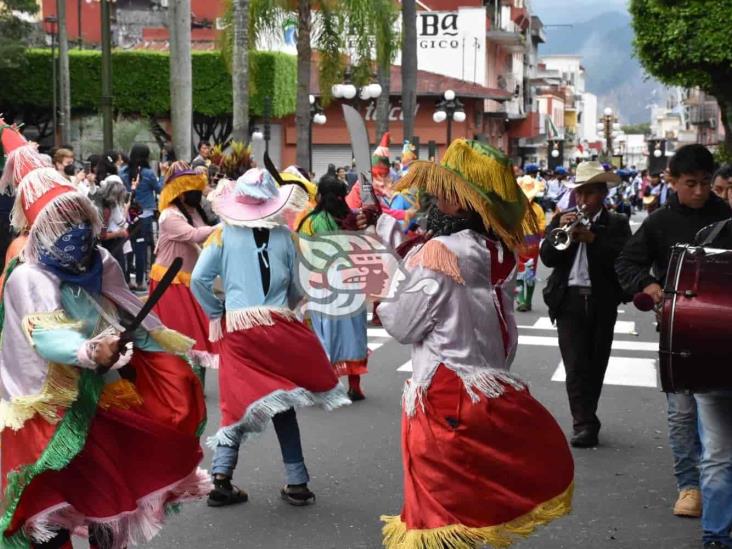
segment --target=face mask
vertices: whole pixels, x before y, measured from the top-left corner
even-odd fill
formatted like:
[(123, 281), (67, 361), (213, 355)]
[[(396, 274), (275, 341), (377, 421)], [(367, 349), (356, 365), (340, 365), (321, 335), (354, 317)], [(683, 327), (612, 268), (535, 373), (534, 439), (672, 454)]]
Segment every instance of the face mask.
[(69, 165), (64, 166), (64, 174), (68, 176), (74, 176), (75, 174), (75, 168), (73, 164), (69, 164)]
[(90, 265), (96, 247), (96, 243), (92, 233), (92, 226), (88, 222), (75, 225), (60, 237), (55, 243), (52, 249), (45, 249), (41, 251), (40, 260), (42, 264), (73, 274), (80, 274), (86, 272)]
[(202, 191), (189, 191), (184, 194), (184, 203), (188, 206), (194, 208), (200, 206), (202, 198)]

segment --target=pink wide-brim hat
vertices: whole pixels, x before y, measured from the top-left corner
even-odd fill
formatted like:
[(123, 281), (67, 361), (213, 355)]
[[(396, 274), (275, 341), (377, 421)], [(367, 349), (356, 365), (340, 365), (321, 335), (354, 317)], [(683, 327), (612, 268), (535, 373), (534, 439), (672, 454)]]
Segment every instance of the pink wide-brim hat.
[(267, 173), (254, 167), (236, 181), (222, 180), (210, 197), (214, 211), (226, 224), (256, 228), (268, 228), (289, 225), (298, 213), (308, 205), (308, 194), (297, 185), (285, 185), (279, 188)]

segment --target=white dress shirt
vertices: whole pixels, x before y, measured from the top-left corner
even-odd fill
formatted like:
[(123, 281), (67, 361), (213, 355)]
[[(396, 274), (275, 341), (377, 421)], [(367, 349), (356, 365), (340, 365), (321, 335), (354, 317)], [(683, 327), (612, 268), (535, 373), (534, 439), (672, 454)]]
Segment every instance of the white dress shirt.
[[(584, 242), (580, 242), (571, 271), (569, 275), (568, 286), (592, 287), (589, 273), (587, 253), (587, 246)], [(597, 221), (602, 212), (602, 208), (592, 219), (593, 223)]]

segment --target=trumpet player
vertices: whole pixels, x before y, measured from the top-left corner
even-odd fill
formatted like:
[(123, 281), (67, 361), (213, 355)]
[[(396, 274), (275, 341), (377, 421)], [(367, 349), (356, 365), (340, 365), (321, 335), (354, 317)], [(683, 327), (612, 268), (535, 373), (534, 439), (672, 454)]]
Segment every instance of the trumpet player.
[(589, 448), (597, 445), (600, 422), (597, 416), (597, 408), (609, 359), (618, 304), (627, 300), (619, 284), (614, 267), (615, 261), (631, 233), (627, 217), (607, 210), (604, 205), (609, 189), (621, 181), (614, 173), (605, 171), (600, 162), (581, 162), (577, 167), (575, 183), (567, 186), (574, 189), (578, 208), (555, 215), (547, 230), (548, 237), (541, 243), (540, 256), (543, 263), (553, 269), (544, 291), (544, 299), (549, 309), (550, 318), (557, 324), (560, 350), (566, 373), (566, 386), (573, 423), (572, 447)]

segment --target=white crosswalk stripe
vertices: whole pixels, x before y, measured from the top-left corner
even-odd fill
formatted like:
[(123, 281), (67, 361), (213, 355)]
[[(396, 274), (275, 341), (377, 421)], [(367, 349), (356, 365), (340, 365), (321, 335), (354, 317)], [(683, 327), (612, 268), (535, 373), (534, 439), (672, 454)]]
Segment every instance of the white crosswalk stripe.
[[(636, 330), (636, 325), (634, 321), (624, 321), (620, 320), (616, 322), (614, 329), (614, 334), (637, 335), (639, 334)], [(554, 330), (555, 328), (549, 317), (541, 317), (532, 325), (518, 325), (518, 329), (541, 330)]]
[[(608, 367), (604, 381), (604, 385), (627, 386), (657, 388), (656, 359), (646, 358), (635, 358), (612, 356), (609, 361)], [(560, 362), (552, 378), (552, 381), (561, 382), (566, 382), (566, 374), (563, 362)]]

